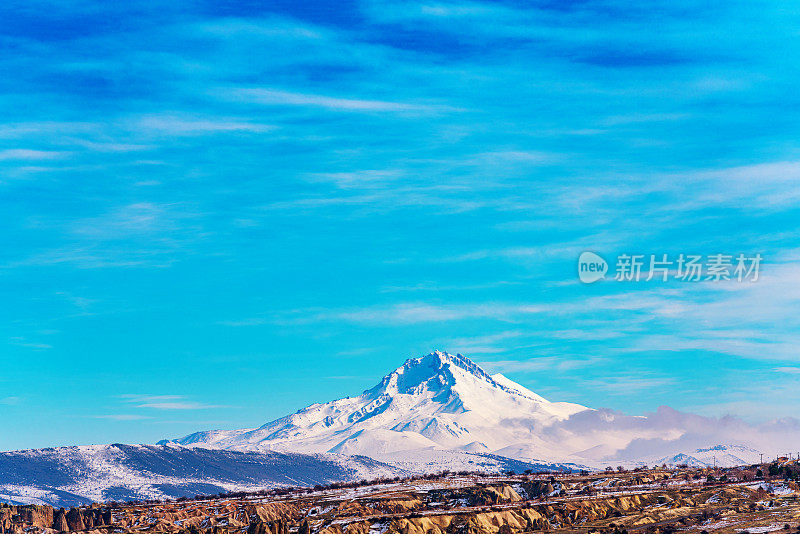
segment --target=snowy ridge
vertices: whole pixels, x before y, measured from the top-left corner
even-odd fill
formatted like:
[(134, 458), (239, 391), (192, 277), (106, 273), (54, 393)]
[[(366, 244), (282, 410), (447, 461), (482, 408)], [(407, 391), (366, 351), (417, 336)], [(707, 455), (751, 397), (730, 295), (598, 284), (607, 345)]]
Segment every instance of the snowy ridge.
[(466, 357), (437, 351), (422, 357), (410, 359), (360, 395), (312, 405), (257, 428), (199, 432), (157, 445), (101, 445), (0, 453), (0, 501), (68, 505), (91, 501), (158, 498), (285, 485), (302, 485), (440, 471), (444, 469), (487, 472), (595, 468), (611, 465), (653, 465), (730, 466), (757, 463), (761, 451), (773, 453), (792, 449), (800, 439), (800, 420), (786, 419), (754, 426), (734, 417), (710, 418), (662, 407), (646, 416), (630, 416), (607, 409), (590, 409), (577, 404), (550, 401), (502, 375), (490, 375)]
[(752, 438), (741, 451), (732, 445), (716, 454), (718, 465), (747, 464), (758, 458), (757, 449), (771, 450), (783, 443), (795, 443), (800, 437), (800, 421), (785, 421), (753, 427), (733, 417), (717, 419), (679, 412), (665, 406), (646, 416), (631, 416), (606, 409), (591, 409), (577, 404), (550, 401), (502, 375), (491, 375), (464, 355), (436, 351), (421, 357), (411, 358), (360, 395), (312, 405), (254, 429), (199, 432), (173, 441), (184, 446), (250, 451), (293, 451), (307, 453), (359, 454), (417, 471), (434, 470), (435, 458), (455, 469), (471, 469), (487, 455), (537, 464), (583, 465), (600, 468), (610, 464), (639, 465), (644, 463), (713, 464), (716, 453), (704, 453), (702, 447), (715, 443), (735, 443)]
[[(551, 402), (501, 375), (491, 376), (466, 357), (437, 351), (419, 358), (413, 358), (382, 378), (378, 384), (357, 397), (340, 399), (324, 404), (315, 404), (255, 429), (196, 433), (174, 441), (180, 445), (256, 451), (275, 450), (315, 453), (329, 452), (365, 455), (391, 463), (395, 454), (418, 449), (462, 450), (466, 452), (491, 452), (519, 442), (530, 442), (533, 432), (589, 408), (575, 404)], [(537, 454), (523, 459), (530, 461), (548, 461), (561, 454), (555, 447), (542, 442)]]
[(413, 452), (405, 462), (402, 456), (394, 467), (367, 457), (334, 454), (260, 453), (185, 447), (177, 445), (128, 445), (114, 444), (17, 451), (0, 453), (0, 501), (15, 504), (47, 504), (66, 507), (112, 500), (120, 501), (170, 498), (235, 491), (251, 491), (280, 486), (309, 486), (334, 482), (405, 476), (415, 472), (423, 465), (422, 472), (469, 467), (473, 471), (493, 472), (572, 468), (577, 466), (536, 464), (489, 455), (452, 451), (433, 451), (429, 454)]
[[(475, 363), (460, 354), (452, 355), (446, 352), (436, 351), (426, 356), (407, 360), (402, 367), (385, 376), (376, 388), (381, 388), (384, 394), (394, 394), (403, 393), (410, 394), (419, 393), (422, 385), (414, 374), (419, 370), (428, 368), (439, 371), (450, 365), (468, 374), (477, 381), (484, 381), (489, 387), (498, 388), (512, 395), (517, 395), (544, 403), (549, 403), (546, 399), (515, 383), (500, 374), (491, 376)], [(406, 375), (411, 375), (411, 385), (406, 384), (405, 390), (401, 385)], [(451, 375), (454, 379), (457, 375)]]
[(163, 446), (114, 444), (17, 451), (0, 453), (0, 501), (23, 504), (49, 504), (59, 506), (73, 506), (94, 501), (156, 499), (243, 490), (252, 490), (279, 486), (324, 484), (336, 481), (347, 481), (404, 475), (404, 471), (367, 458), (336, 455), (310, 455), (278, 453), (259, 453), (187, 448), (174, 445)]
[(652, 462), (657, 465), (664, 464), (670, 466), (687, 465), (691, 467), (731, 467), (758, 463), (761, 459), (760, 451), (741, 445), (717, 445), (713, 447), (697, 449), (687, 453), (679, 453), (671, 456), (658, 459)]

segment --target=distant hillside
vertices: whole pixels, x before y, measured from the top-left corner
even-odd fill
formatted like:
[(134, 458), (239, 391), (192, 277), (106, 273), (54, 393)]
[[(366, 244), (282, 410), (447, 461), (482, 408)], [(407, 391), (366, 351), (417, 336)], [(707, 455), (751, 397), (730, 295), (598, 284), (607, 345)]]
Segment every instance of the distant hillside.
[(325, 484), (336, 481), (348, 481), (404, 474), (402, 470), (368, 458), (271, 452), (261, 453), (186, 448), (176, 446), (130, 445), (106, 445), (54, 448), (0, 453), (0, 501), (12, 503), (32, 503), (71, 506), (94, 501), (131, 500), (187, 496), (279, 486)]

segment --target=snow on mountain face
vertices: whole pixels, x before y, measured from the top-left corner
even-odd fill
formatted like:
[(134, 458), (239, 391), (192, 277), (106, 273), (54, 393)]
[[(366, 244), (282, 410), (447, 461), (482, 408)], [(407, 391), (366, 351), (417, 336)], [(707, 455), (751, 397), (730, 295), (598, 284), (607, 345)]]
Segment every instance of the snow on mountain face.
[(659, 464), (705, 466), (729, 466), (756, 463), (760, 455), (756, 449), (741, 445), (719, 445), (709, 448), (696, 448), (703, 444), (740, 442), (743, 438), (759, 439), (754, 446), (777, 448), (793, 445), (800, 439), (800, 422), (788, 419), (755, 427), (735, 418), (707, 418), (662, 407), (647, 416), (629, 416), (606, 409), (594, 410), (576, 404), (551, 402), (503, 376), (488, 374), (464, 356), (437, 352), (408, 361), (359, 396), (314, 405), (255, 429), (199, 432), (160, 446), (104, 445), (0, 453), (0, 501), (72, 505), (93, 500), (159, 498), (288, 484), (301, 485), (433, 471), (445, 469), (495, 472), (511, 470), (576, 469), (587, 466)]
[(415, 469), (424, 464), (432, 471), (462, 469), (466, 464), (474, 471), (496, 472), (570, 468), (577, 467), (560, 464), (535, 464), (496, 456), (455, 451), (415, 451), (406, 458), (399, 452), (397, 466), (391, 466), (366, 457), (329, 454), (312, 455), (272, 452), (261, 453), (165, 445), (161, 446), (112, 444), (0, 452), (0, 502), (15, 504), (45, 504), (68, 507), (102, 501), (159, 499), (234, 491), (250, 491), (279, 486), (310, 486), (327, 483), (410, 475), (405, 466)]
[(50, 504), (56, 506), (74, 506), (95, 501), (145, 499), (213, 494), (225, 491), (251, 490), (277, 486), (326, 484), (330, 482), (403, 475), (404, 471), (364, 457), (241, 452), (176, 446), (128, 445), (115, 444), (4, 452), (0, 453), (0, 501), (22, 504)]
[[(410, 359), (360, 396), (313, 405), (256, 429), (196, 433), (177, 440), (181, 445), (246, 450), (288, 450), (302, 452), (330, 452), (367, 455), (389, 462), (395, 453), (426, 448), (459, 449), (469, 452), (490, 452), (521, 442), (529, 443), (536, 431), (588, 408), (576, 404), (551, 402), (501, 375), (491, 376), (466, 357), (437, 351), (420, 358)], [(564, 455), (556, 445), (540, 442), (537, 450), (542, 458)]]
[[(359, 454), (411, 470), (436, 471), (446, 464), (449, 469), (498, 468), (489, 457), (511, 459), (542, 465), (547, 463), (574, 464), (600, 468), (607, 465), (673, 464), (689, 463), (727, 465), (749, 464), (758, 459), (757, 447), (766, 450), (793, 446), (800, 438), (800, 422), (793, 420), (754, 426), (734, 417), (713, 418), (680, 412), (664, 406), (645, 416), (631, 416), (607, 409), (591, 409), (573, 403), (551, 402), (500, 374), (490, 375), (466, 357), (437, 351), (422, 357), (409, 360), (359, 396), (313, 405), (254, 429), (199, 432), (174, 441), (185, 446), (250, 451), (290, 451), (313, 453)], [(746, 451), (728, 445), (724, 451), (709, 452), (699, 448), (714, 443), (743, 443), (752, 447)]]
[(672, 456), (659, 459), (652, 462), (656, 465), (665, 464), (669, 466), (675, 466), (685, 464), (691, 467), (732, 467), (742, 465), (754, 464), (760, 462), (761, 456), (761, 452), (752, 448), (740, 445), (717, 445), (713, 447), (697, 449), (691, 452), (683, 453), (679, 453)]

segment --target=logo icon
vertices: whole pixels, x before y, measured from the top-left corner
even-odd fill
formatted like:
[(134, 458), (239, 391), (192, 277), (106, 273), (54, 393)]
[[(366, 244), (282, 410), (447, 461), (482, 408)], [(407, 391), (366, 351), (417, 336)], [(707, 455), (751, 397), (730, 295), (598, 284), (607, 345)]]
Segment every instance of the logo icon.
[(579, 256), (578, 263), (578, 272), (580, 281), (584, 283), (592, 283), (604, 278), (608, 270), (608, 264), (603, 258), (593, 252), (585, 251)]

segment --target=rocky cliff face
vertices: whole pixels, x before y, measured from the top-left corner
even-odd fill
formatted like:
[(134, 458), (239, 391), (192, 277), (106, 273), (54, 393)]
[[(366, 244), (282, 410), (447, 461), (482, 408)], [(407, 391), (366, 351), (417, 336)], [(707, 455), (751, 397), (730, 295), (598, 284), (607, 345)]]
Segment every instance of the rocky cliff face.
[(94, 505), (90, 507), (63, 509), (55, 509), (49, 506), (41, 505), (0, 505), (0, 534), (22, 534), (31, 530), (65, 532), (101, 530), (107, 530), (113, 525), (113, 518), (110, 508)]

